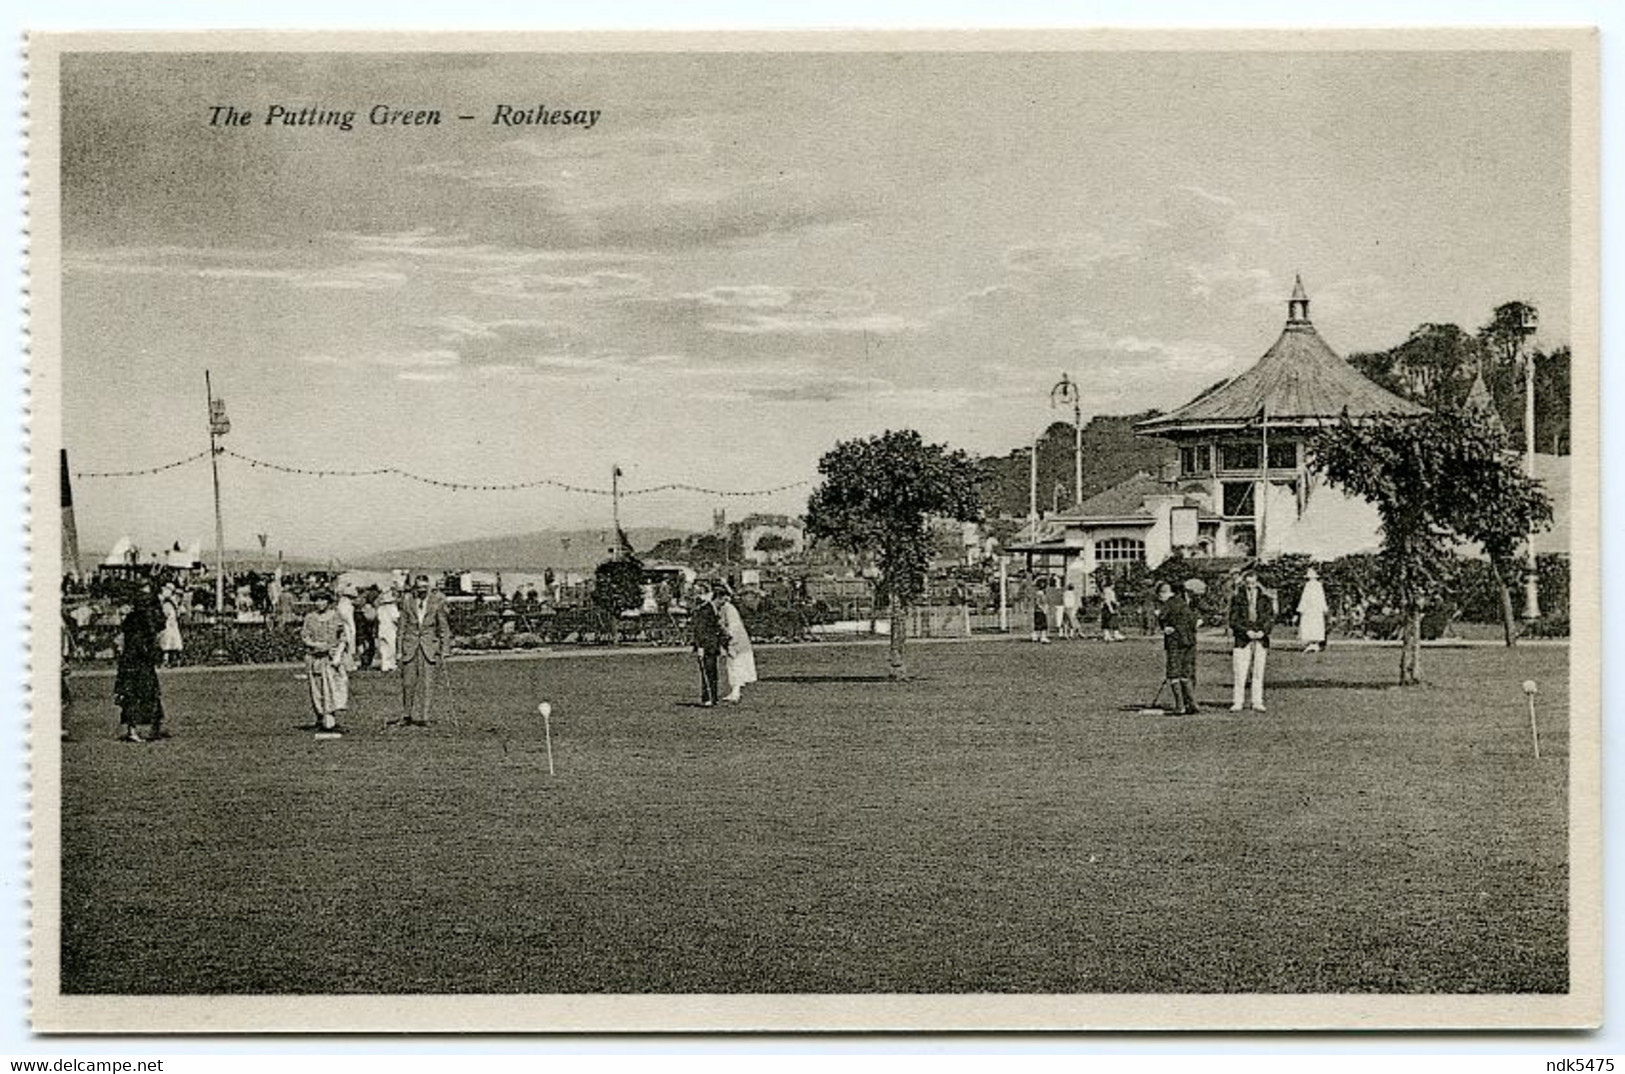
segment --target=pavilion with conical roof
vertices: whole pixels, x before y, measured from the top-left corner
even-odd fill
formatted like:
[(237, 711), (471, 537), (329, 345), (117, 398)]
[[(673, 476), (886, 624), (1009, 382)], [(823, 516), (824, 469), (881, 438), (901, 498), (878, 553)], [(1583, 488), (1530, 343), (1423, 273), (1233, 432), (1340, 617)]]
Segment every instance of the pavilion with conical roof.
[(1426, 408), (1393, 394), (1362, 375), (1322, 340), (1309, 317), (1309, 299), (1299, 277), (1288, 301), (1288, 315), (1282, 334), (1251, 368), (1175, 410), (1136, 424), (1136, 434), (1169, 439), (1179, 447), (1178, 468), (1170, 483), (1177, 492), (1201, 499), (1219, 521), (1188, 554), (1268, 557), (1289, 552), (1330, 557), (1377, 547), (1377, 518), (1369, 504), (1319, 484), (1308, 467), (1306, 443), (1316, 431), (1346, 415), (1355, 418), (1422, 415)]
[(1319, 336), (1309, 317), (1309, 302), (1300, 278), (1296, 278), (1286, 323), (1279, 338), (1252, 367), (1215, 389), (1169, 413), (1137, 424), (1135, 431), (1144, 435), (1169, 436), (1188, 431), (1208, 432), (1220, 429), (1255, 426), (1265, 419), (1275, 426), (1321, 425), (1345, 412), (1354, 418), (1393, 414), (1412, 415), (1424, 413), (1424, 407), (1397, 396), (1368, 379), (1341, 357)]

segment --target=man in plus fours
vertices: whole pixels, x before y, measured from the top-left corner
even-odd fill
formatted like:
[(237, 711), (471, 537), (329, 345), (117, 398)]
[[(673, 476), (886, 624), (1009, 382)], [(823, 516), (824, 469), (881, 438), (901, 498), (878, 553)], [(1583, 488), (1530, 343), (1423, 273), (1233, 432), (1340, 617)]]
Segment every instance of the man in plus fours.
[(720, 606), (722, 598), (708, 587), (701, 587), (698, 592), (700, 600), (691, 617), (691, 643), (693, 651), (699, 660), (702, 679), (702, 707), (713, 707), (719, 699), (719, 656), (728, 648), (728, 637)]
[(1181, 715), (1194, 715), (1200, 711), (1194, 691), (1196, 644), (1196, 619), (1182, 595), (1168, 582), (1161, 582), (1157, 590), (1158, 605), (1157, 617), (1164, 639), (1166, 667), (1165, 677), (1173, 696), (1173, 713)]
[(403, 701), (403, 721), (410, 726), (428, 725), (432, 692), (439, 665), (451, 653), (452, 635), (444, 595), (431, 590), (428, 575), (419, 574), (402, 604), (398, 626), (398, 660), (402, 677)]
[(1266, 662), (1274, 620), (1274, 611), (1272, 599), (1263, 591), (1257, 573), (1249, 571), (1243, 578), (1243, 584), (1232, 599), (1228, 622), (1233, 635), (1233, 700), (1231, 711), (1242, 711), (1245, 685), (1250, 670), (1252, 676), (1251, 707), (1260, 713), (1266, 710), (1263, 693)]

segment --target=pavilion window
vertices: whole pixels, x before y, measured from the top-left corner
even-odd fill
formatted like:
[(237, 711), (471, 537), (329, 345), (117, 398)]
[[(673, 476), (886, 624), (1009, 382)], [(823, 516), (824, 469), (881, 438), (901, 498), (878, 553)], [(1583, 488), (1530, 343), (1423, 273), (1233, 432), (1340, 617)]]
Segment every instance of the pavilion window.
[(1290, 469), (1294, 470), (1298, 468), (1298, 451), (1299, 445), (1297, 441), (1272, 441), (1269, 446), (1269, 468), (1274, 469)]
[(1228, 444), (1222, 446), (1221, 451), (1222, 469), (1230, 471), (1242, 470), (1251, 471), (1258, 471), (1261, 465), (1261, 444), (1257, 442)]
[(1227, 482), (1222, 483), (1223, 514), (1227, 517), (1253, 517), (1255, 512), (1254, 503), (1254, 483), (1250, 481), (1242, 482)]
[(1181, 474), (1186, 475), (1194, 475), (1211, 473), (1212, 467), (1212, 449), (1210, 445), (1203, 444), (1195, 446), (1186, 446), (1181, 448)]

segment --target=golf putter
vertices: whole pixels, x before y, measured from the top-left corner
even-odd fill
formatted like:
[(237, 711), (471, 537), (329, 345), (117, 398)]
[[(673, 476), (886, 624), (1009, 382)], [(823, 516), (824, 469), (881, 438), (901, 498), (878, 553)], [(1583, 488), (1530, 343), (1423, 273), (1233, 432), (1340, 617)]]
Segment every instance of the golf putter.
[(1164, 690), (1170, 688), (1171, 680), (1164, 678), (1158, 688), (1152, 700), (1149, 704), (1138, 709), (1136, 714), (1145, 715), (1163, 714), (1167, 711), (1160, 704), (1160, 699)]

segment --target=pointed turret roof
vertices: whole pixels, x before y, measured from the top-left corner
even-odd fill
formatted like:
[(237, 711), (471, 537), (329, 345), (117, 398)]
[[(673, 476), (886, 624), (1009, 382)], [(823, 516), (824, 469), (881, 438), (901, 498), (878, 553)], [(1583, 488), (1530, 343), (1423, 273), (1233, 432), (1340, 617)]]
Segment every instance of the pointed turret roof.
[(1507, 435), (1507, 429), (1494, 403), (1493, 397), (1488, 388), (1480, 370), (1475, 372), (1475, 376), (1466, 398), (1465, 403), (1467, 409), (1476, 410), (1485, 415), (1486, 419), (1493, 428), (1503, 435)]
[(1308, 314), (1309, 301), (1299, 278), (1289, 301), (1289, 314), (1283, 333), (1255, 365), (1218, 388), (1165, 415), (1136, 424), (1135, 432), (1152, 435), (1247, 425), (1265, 414), (1272, 424), (1316, 424), (1335, 420), (1346, 410), (1353, 418), (1384, 414), (1421, 415), (1426, 409), (1390, 392), (1366, 378), (1333, 351), (1316, 332)]

